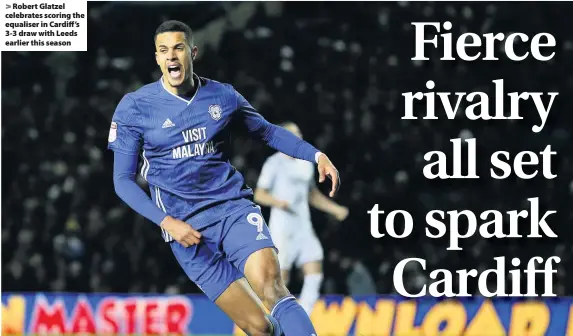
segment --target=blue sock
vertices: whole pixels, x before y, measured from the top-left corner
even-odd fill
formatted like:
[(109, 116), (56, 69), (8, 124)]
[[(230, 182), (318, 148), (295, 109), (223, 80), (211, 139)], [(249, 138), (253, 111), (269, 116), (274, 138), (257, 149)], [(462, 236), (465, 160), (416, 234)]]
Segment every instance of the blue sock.
[(273, 316), (269, 315), (267, 315), (270, 321), (273, 326), (273, 336), (284, 336), (281, 327), (279, 323)]
[(279, 300), (270, 313), (280, 324), (285, 336), (316, 336), (316, 332), (308, 315), (305, 310), (301, 307), (293, 296), (288, 296)]

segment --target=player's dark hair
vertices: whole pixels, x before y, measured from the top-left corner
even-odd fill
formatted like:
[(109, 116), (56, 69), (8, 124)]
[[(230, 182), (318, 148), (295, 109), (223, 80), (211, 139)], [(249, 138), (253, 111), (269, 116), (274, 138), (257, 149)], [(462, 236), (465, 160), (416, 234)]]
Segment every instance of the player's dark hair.
[(193, 36), (192, 29), (186, 24), (180, 21), (174, 20), (168, 20), (159, 25), (155, 32), (154, 39), (154, 43), (158, 35), (162, 33), (169, 32), (180, 32), (184, 33), (185, 37), (189, 44), (189, 45), (193, 45)]

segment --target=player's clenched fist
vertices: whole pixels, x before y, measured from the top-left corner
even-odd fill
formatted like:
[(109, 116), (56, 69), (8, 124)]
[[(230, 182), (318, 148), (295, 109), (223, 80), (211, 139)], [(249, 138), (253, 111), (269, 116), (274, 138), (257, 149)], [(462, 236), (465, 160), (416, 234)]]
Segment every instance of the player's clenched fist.
[(319, 182), (322, 183), (325, 179), (325, 177), (329, 177), (332, 182), (332, 187), (329, 196), (333, 198), (341, 183), (338, 171), (330, 160), (325, 154), (321, 153), (318, 159), (318, 164)]
[(197, 231), (189, 224), (180, 220), (174, 218), (168, 215), (161, 223), (161, 227), (165, 230), (177, 241), (186, 247), (196, 244), (200, 243), (201, 234)]

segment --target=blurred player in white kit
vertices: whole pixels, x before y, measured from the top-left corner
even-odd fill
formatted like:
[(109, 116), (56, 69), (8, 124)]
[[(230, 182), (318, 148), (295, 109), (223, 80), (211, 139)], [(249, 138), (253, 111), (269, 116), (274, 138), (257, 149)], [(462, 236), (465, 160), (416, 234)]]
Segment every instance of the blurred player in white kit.
[[(324, 256), (323, 248), (313, 228), (310, 212), (309, 205), (333, 216), (340, 221), (344, 220), (348, 215), (348, 208), (338, 204), (321, 193), (316, 186), (314, 176), (315, 167), (312, 163), (290, 157), (278, 152), (266, 159), (258, 180), (255, 195), (255, 202), (272, 208), (270, 216), (269, 225), (272, 240), (279, 251), (278, 256), (284, 282), (288, 285), (290, 274), (293, 264), (302, 269), (304, 276), (303, 286), (299, 300), (301, 305), (309, 315), (320, 295), (320, 290), (323, 278), (322, 263)], [(300, 138), (302, 135), (297, 125), (291, 122), (280, 125)]]

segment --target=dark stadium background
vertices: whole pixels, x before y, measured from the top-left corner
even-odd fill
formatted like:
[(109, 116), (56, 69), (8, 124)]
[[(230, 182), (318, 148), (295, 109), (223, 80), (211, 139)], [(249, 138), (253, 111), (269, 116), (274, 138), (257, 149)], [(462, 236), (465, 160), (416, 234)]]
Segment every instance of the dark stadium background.
[[(428, 269), (492, 268), (496, 256), (520, 257), (524, 261), (535, 255), (562, 257), (554, 289), (559, 295), (572, 295), (572, 154), (571, 147), (572, 113), (573, 5), (561, 3), (448, 3), (270, 2), (108, 3), (89, 3), (88, 52), (2, 52), (2, 291), (132, 292), (189, 293), (199, 292), (184, 275), (167, 246), (162, 243), (158, 228), (129, 209), (114, 193), (112, 182), (112, 154), (105, 149), (112, 111), (124, 94), (160, 77), (153, 56), (153, 31), (163, 19), (179, 19), (193, 27), (201, 53), (195, 69), (199, 75), (233, 84), (271, 123), (291, 120), (299, 124), (306, 139), (327, 153), (339, 169), (343, 183), (337, 201), (351, 208), (350, 217), (342, 224), (313, 211), (313, 221), (326, 250), (324, 293), (358, 294), (393, 293), (392, 272), (398, 261), (409, 256), (428, 259)], [(402, 92), (425, 91), (425, 81), (434, 80), (438, 91), (492, 90), (491, 80), (504, 78), (507, 91), (560, 91), (543, 132), (533, 134), (530, 126), (538, 120), (532, 110), (525, 111), (525, 121), (470, 122), (463, 117), (450, 121), (402, 121)], [(413, 32), (410, 21), (452, 21), (454, 35), (463, 32), (550, 32), (558, 39), (554, 61), (543, 63), (530, 59), (517, 63), (507, 61), (445, 62), (433, 61), (413, 63)], [(524, 240), (499, 241), (474, 238), (463, 241), (463, 252), (446, 252), (444, 242), (425, 239), (423, 229), (425, 212), (434, 209), (508, 210), (524, 208), (527, 197), (541, 197), (542, 208), (559, 211), (548, 223), (561, 235), (559, 240)], [(513, 178), (498, 182), (485, 177), (477, 181), (428, 181), (422, 176), (423, 154), (431, 150), (450, 151), (450, 139), (469, 132), (477, 138), (479, 175), (488, 176), (488, 157), (493, 151), (505, 149), (514, 154), (525, 149), (540, 151), (549, 143), (559, 154), (552, 167), (559, 178), (549, 181), (539, 177), (525, 182)], [(414, 234), (406, 240), (372, 239), (367, 212), (375, 203), (383, 210), (406, 209), (416, 218)], [(240, 135), (235, 141), (233, 163), (245, 176), (249, 185), (254, 186), (264, 159), (273, 151)], [(430, 280), (419, 268), (411, 268), (406, 275), (407, 288), (414, 290)], [(293, 282), (294, 293), (300, 288), (300, 281)]]

